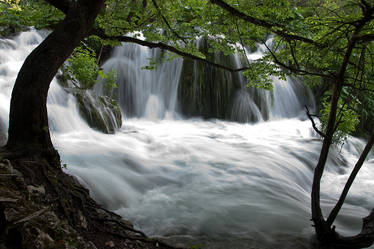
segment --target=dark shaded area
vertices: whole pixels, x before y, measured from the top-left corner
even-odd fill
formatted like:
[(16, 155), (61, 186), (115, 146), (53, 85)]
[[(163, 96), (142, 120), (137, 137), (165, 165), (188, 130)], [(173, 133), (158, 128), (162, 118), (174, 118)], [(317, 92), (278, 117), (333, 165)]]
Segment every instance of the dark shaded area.
[[(205, 118), (231, 119), (230, 114), (232, 104), (235, 91), (241, 88), (238, 76), (238, 72), (233, 72), (215, 67), (206, 63), (185, 59), (183, 63), (183, 67), (178, 92), (178, 98), (181, 103), (181, 113), (187, 116), (201, 116)], [(228, 67), (237, 67), (231, 56), (225, 56), (222, 54), (215, 55), (208, 52), (209, 45), (207, 40), (201, 40), (199, 43), (199, 47), (201, 52), (207, 55), (207, 59)]]
[(103, 208), (90, 198), (89, 191), (80, 185), (75, 178), (62, 172), (60, 165), (51, 165), (45, 159), (38, 157), (20, 157), (5, 150), (0, 150), (0, 176), (2, 180), (0, 184), (0, 248), (7, 249), (65, 248), (96, 249), (114, 248), (173, 249), (174, 247), (169, 246), (160, 241), (147, 238), (142, 232), (135, 230), (130, 222), (124, 220), (119, 216)]

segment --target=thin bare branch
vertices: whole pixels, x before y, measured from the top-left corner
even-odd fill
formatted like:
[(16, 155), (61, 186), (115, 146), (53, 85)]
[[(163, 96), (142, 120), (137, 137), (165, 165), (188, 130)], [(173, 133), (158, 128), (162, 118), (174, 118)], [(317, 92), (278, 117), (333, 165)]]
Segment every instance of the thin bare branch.
[(164, 15), (162, 13), (156, 1), (157, 0), (152, 0), (152, 2), (155, 8), (162, 19), (169, 29), (175, 36), (181, 40), (186, 44), (187, 44), (187, 43), (184, 37), (181, 37), (171, 26)]
[(323, 132), (318, 129), (313, 118), (313, 117), (317, 115), (314, 115), (310, 114), (310, 113), (309, 109), (307, 105), (305, 105), (306, 113), (312, 124), (313, 129), (322, 137), (324, 138), (326, 136)]
[[(294, 40), (296, 40), (315, 45), (316, 46), (320, 47), (323, 45), (318, 43), (311, 39), (302, 36), (291, 34), (285, 31), (284, 32), (285, 28), (284, 26), (277, 23), (272, 23), (265, 20), (264, 20), (250, 16), (240, 11), (221, 0), (210, 0), (211, 3), (216, 5), (220, 7), (228, 12), (232, 15), (244, 20), (247, 22), (269, 29), (269, 30), (278, 35), (287, 39)], [(278, 30), (281, 29), (283, 30)]]
[(288, 70), (293, 73), (300, 75), (309, 75), (322, 77), (327, 78), (333, 78), (331, 75), (325, 74), (318, 72), (314, 72), (296, 68), (289, 65), (287, 65), (279, 60), (274, 53), (266, 44), (267, 43), (263, 43), (271, 55), (272, 55), (274, 63), (275, 63), (281, 67)]
[(232, 72), (238, 72), (243, 71), (249, 69), (249, 67), (235, 68), (233, 68), (216, 63), (189, 53), (178, 49), (178, 48), (172, 46), (161, 42), (157, 42), (157, 43), (138, 39), (133, 37), (123, 36), (108, 36), (102, 33), (101, 31), (96, 30), (92, 32), (92, 35), (96, 35), (103, 39), (114, 40), (121, 42), (125, 42), (134, 43), (151, 48), (158, 48), (172, 52), (183, 57), (202, 62), (212, 66)]
[(351, 186), (352, 185), (354, 180), (362, 166), (374, 143), (374, 134), (372, 134), (363, 151), (360, 156), (360, 157), (355, 166), (349, 177), (347, 182), (339, 199), (333, 210), (331, 212), (327, 219), (327, 225), (331, 227), (331, 226), (336, 218), (343, 204)]
[(297, 69), (301, 69), (300, 68), (299, 64), (295, 55), (295, 50), (296, 44), (294, 43), (295, 44), (290, 44), (293, 42), (289, 41), (289, 44), (292, 57)]

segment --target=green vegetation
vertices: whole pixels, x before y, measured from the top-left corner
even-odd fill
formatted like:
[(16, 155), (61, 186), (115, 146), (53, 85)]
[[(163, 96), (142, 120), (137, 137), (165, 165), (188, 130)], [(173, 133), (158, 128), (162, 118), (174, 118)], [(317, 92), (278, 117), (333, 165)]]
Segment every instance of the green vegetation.
[(44, 1), (35, 1), (13, 0), (0, 0), (0, 35), (7, 36), (11, 35), (22, 30), (26, 27), (30, 27), (31, 26), (37, 29), (49, 28), (53, 28), (57, 23), (61, 21), (64, 17), (63, 13), (49, 4)]
[[(57, 57), (61, 59), (61, 63), (46, 65), (44, 69), (53, 74), (66, 58), (77, 47), (68, 63), (70, 73), (86, 87), (91, 86), (98, 74), (105, 78), (96, 66), (97, 62), (91, 46), (83, 46), (93, 36), (103, 45), (118, 45), (122, 42), (131, 42), (154, 48), (165, 49), (178, 55), (209, 64), (231, 72), (243, 71), (248, 80), (249, 86), (261, 87), (271, 89), (270, 76), (283, 77), (287, 75), (300, 78), (304, 83), (316, 89), (322, 89), (321, 118), (321, 130), (314, 126), (323, 139), (322, 149), (315, 171), (312, 190), (312, 217), (318, 238), (321, 242), (337, 247), (343, 243), (346, 248), (355, 248), (369, 246), (373, 243), (373, 212), (364, 225), (363, 233), (355, 237), (341, 238), (335, 231), (333, 224), (354, 179), (374, 143), (374, 136), (372, 124), (374, 107), (372, 99), (374, 88), (373, 82), (374, 70), (374, 4), (372, 0), (311, 0), (307, 1), (299, 0), (147, 0), (140, 1), (128, 0), (94, 0), (89, 3), (85, 0), (77, 0), (74, 7), (69, 0), (50, 0), (46, 1), (30, 0), (19, 1), (3, 0), (0, 3), (1, 13), (0, 24), (10, 27), (15, 30), (24, 25), (54, 29), (53, 35), (60, 31), (70, 39), (77, 39), (73, 46), (61, 46), (61, 51), (56, 52)], [(354, 132), (358, 126), (361, 130), (356, 134), (363, 134), (370, 138), (347, 183), (338, 202), (325, 220), (320, 207), (320, 184), (330, 147), (335, 141), (342, 141), (347, 134)], [(209, 53), (221, 52), (226, 55), (235, 52), (244, 53), (244, 48), (253, 50), (259, 42), (266, 48), (265, 56), (246, 65), (242, 68), (233, 68), (215, 63), (197, 48), (196, 40), (200, 36), (208, 41)], [(33, 134), (37, 137), (43, 137), (47, 147), (53, 147), (48, 134), (43, 134), (39, 131), (47, 122), (46, 116), (33, 116), (29, 119), (35, 124), (30, 131), (16, 124), (22, 120), (17, 114), (17, 107), (26, 105), (11, 105), (9, 144), (14, 147), (19, 143), (29, 143), (34, 140), (28, 134)], [(37, 95), (31, 88), (18, 95), (13, 95), (18, 102), (22, 103), (24, 94)], [(42, 50), (33, 54), (35, 60), (45, 57), (50, 51)], [(20, 79), (15, 88), (30, 85), (21, 73)], [(42, 46), (60, 44), (55, 35)], [(22, 73), (34, 69), (35, 65), (25, 63)], [(70, 24), (73, 19), (82, 30), (75, 30)], [(46, 78), (43, 86), (48, 89), (50, 79)], [(35, 105), (45, 109), (45, 104), (36, 101)], [(24, 132), (28, 140), (23, 140), (20, 132)], [(272, 44), (265, 43), (271, 36)], [(39, 82), (35, 79), (32, 83), (39, 86)], [(54, 6), (62, 11), (54, 10), (49, 4)], [(63, 17), (63, 12), (67, 18), (60, 22)], [(85, 16), (79, 10), (86, 11)]]
[[(87, 38), (74, 52), (64, 67), (70, 78), (78, 81), (81, 88), (91, 88), (99, 76), (107, 81), (109, 87), (115, 87), (115, 73), (104, 74), (98, 67), (97, 55), (102, 45), (119, 45), (121, 41), (128, 42), (142, 43), (140, 37), (144, 37), (144, 45), (152, 47), (170, 48), (181, 56), (213, 62), (196, 47), (196, 38), (208, 39), (208, 53), (221, 52), (226, 55), (235, 52), (244, 53), (243, 47), (253, 51), (260, 42), (264, 44), (271, 34), (273, 38), (272, 44), (268, 46), (264, 57), (252, 62), (239, 70), (248, 78), (248, 87), (257, 87), (272, 90), (271, 76), (283, 78), (287, 75), (296, 76), (313, 89), (320, 89), (326, 84), (330, 84), (338, 76), (349, 40), (362, 17), (366, 1), (292, 1), (282, 0), (278, 1), (268, 0), (256, 1), (250, 0), (212, 1), (159, 1), (155, 0), (133, 1), (110, 0), (98, 16), (91, 38)], [(371, 131), (367, 124), (374, 120), (372, 96), (374, 88), (371, 80), (374, 76), (373, 63), (372, 23), (369, 19), (359, 30), (360, 37), (352, 48), (347, 66), (344, 71), (344, 82), (341, 95), (342, 103), (338, 108), (338, 117), (340, 121), (334, 141), (343, 141), (348, 133), (368, 137)], [(0, 31), (3, 35), (9, 33), (9, 29), (17, 31), (26, 26), (33, 26), (38, 29), (43, 28), (52, 28), (63, 19), (63, 13), (44, 1), (36, 0), (1, 0)], [(331, 98), (331, 91), (324, 91), (321, 104), (321, 129), (326, 132), (328, 116), (328, 104)], [(152, 60), (144, 69), (154, 69), (156, 63)], [(361, 109), (363, 102), (366, 108)], [(231, 71), (235, 68), (225, 68)]]

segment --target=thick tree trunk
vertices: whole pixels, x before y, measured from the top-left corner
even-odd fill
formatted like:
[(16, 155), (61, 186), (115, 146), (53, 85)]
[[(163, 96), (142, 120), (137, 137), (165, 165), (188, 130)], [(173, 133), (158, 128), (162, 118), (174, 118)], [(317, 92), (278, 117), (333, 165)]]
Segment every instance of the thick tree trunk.
[(83, 1), (67, 2), (69, 3), (65, 18), (56, 28), (26, 59), (18, 75), (12, 94), (9, 120), (9, 136), (6, 148), (10, 150), (23, 150), (34, 153), (40, 153), (58, 158), (58, 154), (53, 147), (48, 127), (48, 120), (46, 104), (49, 87), (52, 80), (60, 67), (78, 45), (89, 33), (93, 27), (94, 21), (105, 0), (94, 0), (90, 1)]

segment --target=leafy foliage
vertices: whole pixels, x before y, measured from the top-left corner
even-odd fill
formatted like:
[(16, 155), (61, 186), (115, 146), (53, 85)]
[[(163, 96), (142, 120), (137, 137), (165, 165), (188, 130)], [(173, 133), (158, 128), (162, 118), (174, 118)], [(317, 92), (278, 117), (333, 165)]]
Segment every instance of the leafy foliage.
[[(95, 52), (103, 45), (118, 46), (121, 42), (116, 37), (129, 36), (150, 42), (167, 44), (183, 52), (204, 60), (214, 60), (216, 54), (228, 55), (234, 53), (240, 53), (245, 57), (245, 50), (254, 51), (258, 43), (264, 43), (272, 35), (272, 45), (265, 48), (265, 56), (258, 60), (244, 63), (246, 69), (242, 72), (248, 80), (248, 86), (272, 89), (272, 77), (283, 78), (288, 75), (300, 78), (306, 85), (316, 89), (329, 89), (329, 85), (338, 76), (349, 40), (363, 16), (362, 1), (356, 0), (345, 1), (339, 0), (322, 1), (318, 0), (225, 0), (224, 2), (245, 16), (252, 18), (255, 22), (246, 20), (206, 0), (107, 0), (106, 5), (96, 20), (95, 28), (106, 36), (92, 36), (95, 44), (88, 43), (75, 51), (68, 63), (68, 70), (72, 77), (81, 82), (81, 87), (91, 87), (99, 76), (113, 82), (113, 76), (105, 76), (98, 68)], [(339, 114), (353, 121), (370, 122), (373, 116), (374, 104), (371, 98), (374, 87), (372, 80), (374, 76), (374, 44), (371, 40), (357, 42), (349, 58), (348, 64), (344, 71), (344, 86), (349, 87), (349, 94), (340, 95), (342, 103), (355, 101), (355, 105), (339, 105)], [(46, 28), (55, 26), (65, 15), (42, 0), (0, 0), (0, 34), (9, 34), (9, 26), (13, 30), (18, 30), (23, 26), (33, 26), (37, 28)], [(371, 19), (360, 30), (357, 36), (373, 35), (374, 23)], [(353, 132), (354, 129), (345, 127), (341, 123), (337, 129), (344, 134)], [(150, 64), (144, 69), (154, 69), (158, 62), (150, 59)], [(323, 100), (327, 101), (331, 100), (331, 92), (324, 92)], [(200, 50), (199, 40), (207, 41), (206, 49)], [(321, 104), (323, 117), (327, 115), (327, 104)], [(166, 55), (163, 59), (170, 59), (175, 56)], [(361, 108), (360, 103), (365, 103), (365, 108)], [(322, 123), (326, 122), (327, 118), (321, 118)], [(368, 126), (360, 123), (359, 128)]]
[[(347, 139), (347, 135), (354, 133), (359, 122), (358, 115), (355, 111), (351, 106), (351, 104), (345, 103), (340, 99), (338, 104), (339, 112), (339, 116), (336, 131), (334, 134), (333, 141), (338, 144), (343, 142)], [(330, 112), (330, 106), (328, 101), (324, 101), (323, 106), (321, 110), (321, 129), (325, 131), (327, 122)]]
[(96, 59), (94, 52), (89, 50), (82, 47), (78, 47), (74, 52), (72, 56), (68, 59), (67, 72), (71, 75), (71, 79), (75, 78), (79, 82), (83, 88), (90, 88), (96, 83), (96, 79), (99, 73), (99, 71)]
[(102, 79), (104, 83), (106, 88), (117, 88), (116, 81), (117, 74), (115, 70), (110, 71), (105, 73), (102, 69), (99, 68), (96, 57), (96, 53), (91, 49), (84, 44), (76, 49), (73, 54), (67, 61), (62, 68), (63, 71), (68, 80), (74, 81), (76, 86), (80, 88), (87, 89), (92, 88), (98, 81), (98, 80)]
[(247, 84), (247, 87), (256, 87), (268, 90), (272, 90), (273, 88), (272, 81), (273, 83), (273, 77), (277, 77), (282, 79), (285, 80), (285, 75), (284, 71), (280, 70), (279, 69), (274, 63), (271, 63), (264, 61), (261, 59), (250, 64), (250, 69), (247, 70), (243, 72), (243, 75), (248, 79), (250, 83)]
[(44, 1), (38, 0), (33, 1), (29, 0), (0, 0), (0, 34), (4, 36), (12, 35), (10, 34), (21, 31), (25, 27), (34, 27), (38, 29), (47, 28), (52, 27), (62, 20), (64, 16), (60, 11), (48, 4)]
[[(319, 159), (314, 174), (312, 190), (312, 218), (317, 234), (317, 238), (332, 246), (346, 244), (347, 239), (342, 239), (337, 233), (333, 224), (353, 181), (374, 143), (374, 133), (371, 137), (352, 173), (338, 202), (325, 221), (320, 204), (320, 184), (331, 144), (333, 140), (340, 141), (349, 133), (353, 132), (359, 122), (371, 117), (374, 109), (373, 97), (374, 55), (374, 4), (371, 0), (244, 0), (108, 0), (96, 21), (93, 34), (97, 35), (102, 44), (118, 45), (122, 41), (130, 41), (153, 47), (159, 46), (200, 61), (213, 58), (217, 55), (226, 55), (238, 51), (244, 55), (246, 50), (252, 50), (259, 41), (265, 45), (265, 55), (261, 59), (248, 63), (244, 74), (250, 81), (250, 85), (271, 89), (270, 76), (283, 77), (287, 75), (301, 78), (306, 84), (325, 89), (321, 113), (322, 128), (326, 131), (318, 133), (324, 138)], [(40, 0), (26, 0), (21, 2), (9, 0), (0, 0), (0, 24), (16, 29), (25, 25), (31, 25), (38, 28), (51, 27), (63, 18), (62, 14)], [(83, 45), (75, 51), (68, 62), (67, 71), (85, 87), (91, 87), (98, 75), (112, 81), (114, 76), (104, 74), (98, 69), (96, 56), (91, 47)], [(351, 238), (349, 247), (353, 248), (372, 245), (373, 239), (366, 232), (372, 224), (365, 222), (361, 234)], [(205, 55), (199, 50), (198, 39), (208, 40), (208, 50)], [(268, 47), (264, 41), (273, 36), (273, 45)], [(50, 133), (46, 132), (47, 139)]]

